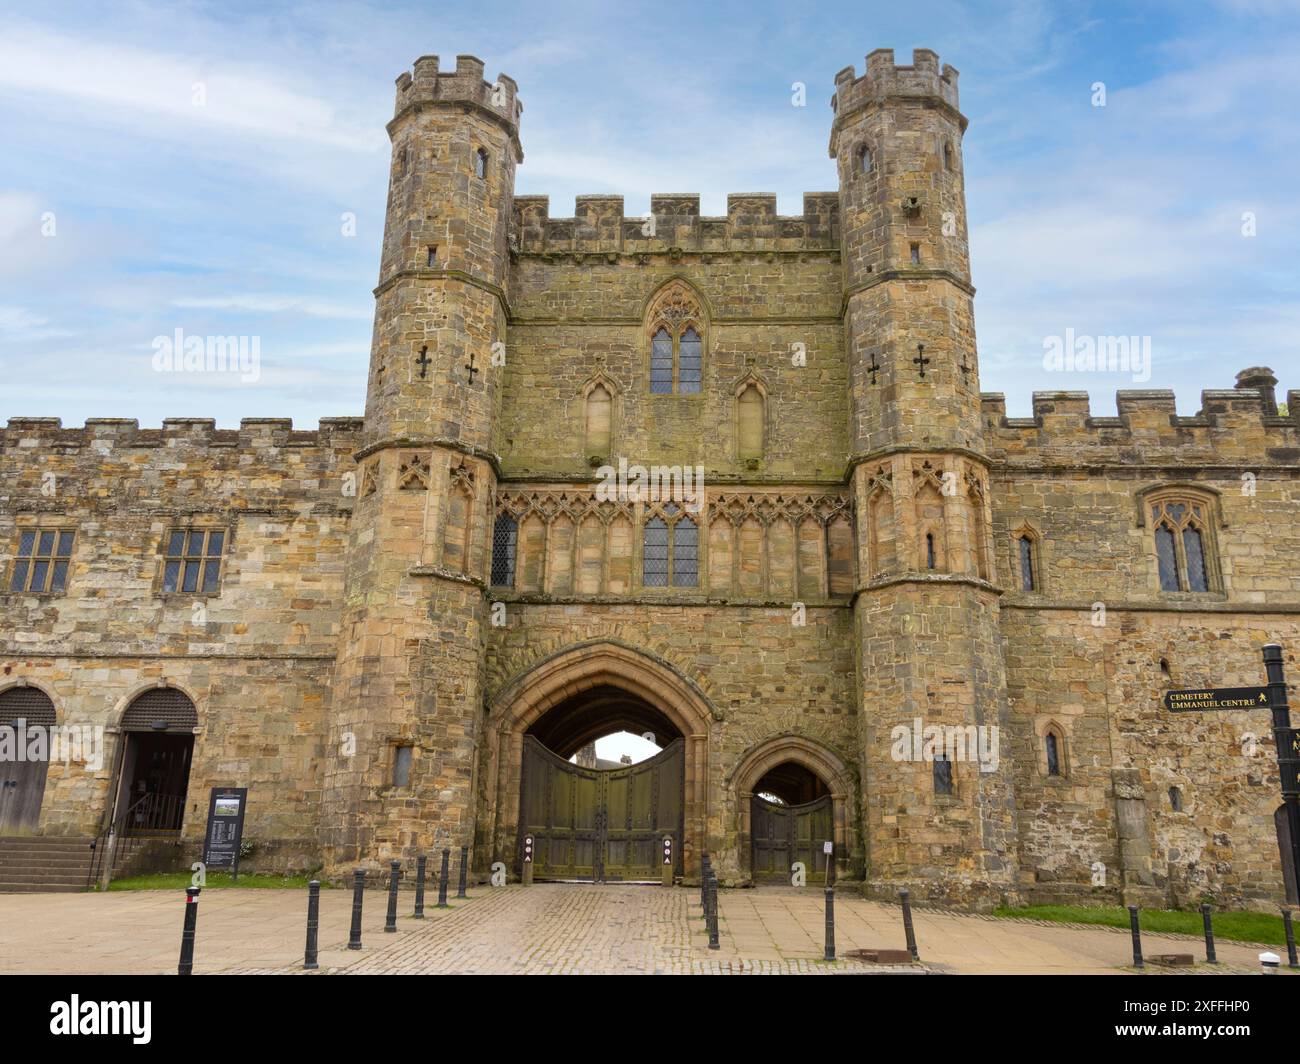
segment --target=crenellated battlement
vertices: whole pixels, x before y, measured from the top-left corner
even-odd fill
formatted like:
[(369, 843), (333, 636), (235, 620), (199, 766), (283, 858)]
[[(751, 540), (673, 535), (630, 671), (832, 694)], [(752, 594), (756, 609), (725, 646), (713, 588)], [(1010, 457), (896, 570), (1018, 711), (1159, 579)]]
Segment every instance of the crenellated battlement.
[(1116, 393), (1117, 416), (1092, 416), (1089, 393), (1081, 391), (1034, 392), (1031, 418), (1008, 418), (1003, 393), (981, 393), (981, 412), (990, 454), (997, 459), (1031, 454), (1034, 461), (1115, 462), (1171, 462), (1212, 465), (1244, 461), (1259, 464), (1300, 465), (1300, 390), (1287, 392), (1288, 414), (1280, 417), (1270, 389), (1257, 387), (1258, 378), (1240, 376), (1237, 388), (1202, 390), (1200, 410), (1193, 416), (1179, 415), (1172, 390), (1121, 390)]
[(859, 78), (853, 65), (842, 69), (835, 77), (835, 93), (830, 104), (838, 120), (869, 104), (891, 98), (935, 98), (959, 111), (958, 71), (947, 63), (940, 69), (938, 55), (930, 49), (913, 49), (913, 65), (895, 65), (893, 49), (877, 49), (866, 56), (866, 72)]
[(268, 418), (241, 419), (240, 429), (218, 429), (214, 419), (192, 418), (165, 419), (161, 428), (140, 428), (136, 419), (91, 418), (82, 426), (64, 427), (58, 418), (21, 418), (10, 418), (0, 434), (0, 452), (18, 452), (48, 448), (147, 448), (176, 446), (223, 447), (260, 450), (267, 447), (324, 448), (352, 448), (360, 438), (364, 420), (358, 417), (321, 418), (317, 430), (293, 430), (292, 419)]
[(516, 82), (506, 74), (499, 74), (493, 84), (484, 79), (485, 63), (476, 57), (467, 55), (456, 56), (455, 72), (441, 72), (439, 56), (426, 54), (415, 61), (412, 72), (403, 72), (396, 80), (395, 117), (412, 106), (451, 103), (465, 103), (485, 109), (507, 124), (516, 138), (523, 107)]
[(574, 218), (550, 218), (547, 196), (517, 196), (514, 201), (512, 245), (519, 254), (589, 253), (638, 254), (673, 252), (722, 252), (839, 251), (839, 209), (837, 193), (805, 193), (802, 216), (779, 216), (774, 193), (740, 193), (728, 195), (728, 214), (724, 217), (700, 216), (700, 195), (692, 193), (652, 194), (650, 215), (627, 217), (622, 195), (589, 195), (576, 197)]

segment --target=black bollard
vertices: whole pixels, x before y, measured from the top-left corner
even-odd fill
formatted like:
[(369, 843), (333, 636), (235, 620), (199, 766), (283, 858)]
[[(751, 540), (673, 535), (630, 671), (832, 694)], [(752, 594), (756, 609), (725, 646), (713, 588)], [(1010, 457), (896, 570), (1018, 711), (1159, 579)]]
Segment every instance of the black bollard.
[(1297, 962), (1297, 952), (1292, 920), (1292, 913), (1290, 909), (1282, 909), (1282, 913), (1288, 954), (1288, 967), (1293, 970), (1300, 967), (1300, 963)]
[(177, 975), (191, 975), (193, 970), (194, 951), (197, 917), (198, 898), (201, 890), (199, 887), (187, 887), (181, 950), (177, 971)]
[(397, 929), (397, 902), (398, 886), (401, 864), (399, 860), (391, 860), (388, 904), (384, 931), (388, 933), (395, 933)]
[(1208, 903), (1203, 903), (1200, 908), (1202, 916), (1206, 953), (1206, 964), (1217, 964), (1212, 925), (1211, 908)]
[(710, 858), (706, 852), (701, 858), (701, 903), (702, 909), (707, 909), (708, 882), (711, 866)]
[(415, 904), (413, 919), (424, 919), (424, 900), (426, 867), (427, 857), (422, 853), (417, 859), (417, 878)]
[(449, 865), (450, 849), (443, 849), (441, 855), (441, 869), (439, 879), (439, 883), (438, 908), (448, 908), (447, 895), (449, 872)]
[(824, 959), (833, 962), (836, 958), (834, 917), (834, 890), (828, 886), (824, 889), (825, 901), (825, 936)]
[(462, 899), (467, 898), (467, 869), (469, 848), (462, 845), (460, 855), (460, 863), (457, 899)]
[(708, 916), (707, 920), (709, 936), (708, 949), (713, 950), (720, 950), (719, 935), (718, 889), (716, 876), (710, 866), (708, 886)]
[(919, 960), (919, 954), (915, 936), (910, 905), (910, 895), (908, 890), (902, 889), (900, 895), (907, 949), (914, 962)]
[(1144, 968), (1141, 946), (1138, 910), (1137, 906), (1131, 905), (1127, 907), (1129, 913), (1133, 955), (1133, 966), (1137, 968)]
[(365, 873), (364, 869), (359, 868), (354, 871), (354, 887), (350, 936), (347, 946), (348, 950), (358, 950), (362, 949), (361, 930), (362, 913)]
[(307, 970), (318, 970), (318, 939), (320, 883), (316, 880), (311, 880), (308, 885), (308, 904), (306, 941), (303, 968)]

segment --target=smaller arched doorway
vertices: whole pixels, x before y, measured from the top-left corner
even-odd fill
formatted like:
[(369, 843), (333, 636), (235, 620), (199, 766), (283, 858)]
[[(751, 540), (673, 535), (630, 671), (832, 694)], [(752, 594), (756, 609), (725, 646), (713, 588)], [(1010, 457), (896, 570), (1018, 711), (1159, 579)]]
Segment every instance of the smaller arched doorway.
[(30, 834), (37, 832), (49, 764), (52, 730), (56, 724), (55, 707), (49, 696), (35, 686), (23, 685), (0, 692), (0, 745), (10, 747), (0, 759), (0, 835)]
[(751, 814), (752, 875), (756, 882), (790, 882), (792, 865), (801, 862), (809, 876), (827, 870), (833, 857), (824, 853), (824, 843), (833, 841), (833, 805), (829, 787), (806, 766), (788, 760), (768, 770), (754, 786)]
[[(794, 863), (803, 863), (810, 884), (861, 875), (862, 856), (858, 851), (854, 815), (855, 780), (848, 766), (829, 748), (800, 736), (784, 735), (759, 743), (743, 756), (731, 776), (738, 806), (741, 863), (755, 883), (790, 883)], [(824, 852), (829, 842), (831, 853)]]
[[(533, 873), (536, 878), (626, 882), (655, 880), (662, 875), (661, 857), (664, 838), (672, 839), (675, 871), (680, 871), (684, 808), (685, 739), (675, 724), (652, 704), (614, 685), (598, 685), (563, 700), (532, 724), (523, 737), (519, 823), (519, 837), (533, 839)], [(642, 738), (641, 745), (658, 751), (640, 761), (601, 761), (595, 755), (595, 741), (618, 735)]]
[(194, 704), (184, 692), (172, 687), (151, 688), (137, 696), (124, 711), (119, 726), (123, 735), (124, 747), (116, 824), (123, 833), (130, 835), (179, 832), (182, 826), (198, 717)]

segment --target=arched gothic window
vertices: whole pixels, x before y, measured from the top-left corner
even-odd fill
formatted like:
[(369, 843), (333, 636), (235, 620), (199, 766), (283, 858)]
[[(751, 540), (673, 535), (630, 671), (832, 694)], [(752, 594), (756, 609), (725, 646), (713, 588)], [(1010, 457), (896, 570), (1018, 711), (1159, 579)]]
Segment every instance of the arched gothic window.
[(688, 286), (679, 280), (669, 283), (652, 301), (647, 318), (650, 341), (650, 390), (652, 394), (697, 394), (701, 391), (704, 355), (704, 324), (699, 300)]
[(604, 459), (609, 456), (612, 444), (613, 396), (608, 386), (599, 381), (588, 389), (586, 396), (585, 411), (585, 444), (584, 453), (588, 459)]
[(1022, 590), (1029, 592), (1034, 591), (1038, 588), (1035, 573), (1035, 546), (1033, 540), (1026, 534), (1022, 534), (1018, 540), (1019, 561)]
[(1195, 496), (1177, 495), (1160, 497), (1146, 501), (1152, 523), (1160, 590), (1167, 592), (1208, 592), (1217, 588), (1212, 553), (1211, 504), (1206, 500)]
[(1053, 732), (1049, 731), (1044, 737), (1047, 776), (1061, 776), (1059, 741), (1057, 735)]
[(643, 585), (647, 587), (693, 587), (698, 585), (698, 527), (695, 521), (687, 515), (674, 503), (668, 503), (644, 524), (643, 557)]
[(509, 588), (514, 586), (518, 528), (515, 518), (508, 514), (503, 513), (498, 515), (494, 524), (491, 581), (492, 586)]

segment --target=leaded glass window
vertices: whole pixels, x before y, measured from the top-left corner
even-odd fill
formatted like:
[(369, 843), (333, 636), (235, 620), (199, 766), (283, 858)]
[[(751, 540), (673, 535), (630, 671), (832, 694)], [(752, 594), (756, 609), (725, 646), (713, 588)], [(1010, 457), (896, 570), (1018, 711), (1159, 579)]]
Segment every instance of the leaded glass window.
[(668, 525), (661, 517), (654, 517), (645, 524), (643, 559), (643, 584), (648, 587), (662, 587), (668, 585)]
[(673, 390), (673, 339), (666, 329), (660, 328), (653, 336), (651, 348), (651, 392), (657, 394), (671, 394)]
[(201, 529), (174, 529), (169, 532), (165, 546), (163, 591), (169, 593), (212, 593), (218, 589), (226, 534), (223, 530)]
[(508, 514), (498, 514), (494, 525), (491, 576), (491, 585), (498, 587), (513, 587), (515, 574), (518, 529), (516, 520)]
[(19, 537), (19, 544), (11, 575), (10, 591), (41, 594), (62, 592), (65, 587), (75, 533), (70, 530), (46, 529), (23, 530)]
[(1036, 589), (1034, 547), (1033, 540), (1027, 535), (1023, 535), (1018, 539), (1021, 577), (1023, 591), (1031, 592)]
[(699, 394), (702, 389), (703, 363), (703, 336), (701, 307), (698, 298), (690, 286), (681, 281), (673, 281), (666, 285), (652, 301), (647, 313), (647, 325), (650, 338), (650, 390), (652, 394)]
[(1160, 587), (1165, 592), (1210, 592), (1213, 588), (1211, 545), (1207, 504), (1197, 499), (1178, 498), (1174, 499), (1159, 499), (1150, 504)]
[(702, 343), (699, 334), (692, 328), (687, 328), (680, 339), (678, 384), (680, 393), (698, 393), (701, 389), (702, 357)]

